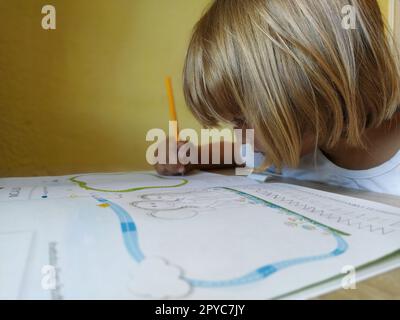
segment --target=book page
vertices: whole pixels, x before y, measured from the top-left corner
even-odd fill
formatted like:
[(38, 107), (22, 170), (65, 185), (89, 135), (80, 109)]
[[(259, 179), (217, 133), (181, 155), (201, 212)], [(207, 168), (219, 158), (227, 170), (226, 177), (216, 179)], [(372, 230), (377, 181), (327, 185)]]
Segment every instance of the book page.
[[(187, 177), (159, 177), (151, 172), (118, 174), (93, 174), (63, 177), (49, 177), (25, 179), (0, 179), (0, 233), (27, 230), (36, 232), (19, 297), (25, 298), (48, 299), (176, 299), (272, 299), (340, 275), (349, 268), (357, 268), (400, 250), (400, 209), (371, 202), (286, 184), (262, 183), (239, 177), (231, 177), (202, 173)], [(55, 268), (50, 272), (43, 272), (44, 265)], [(11, 250), (19, 250), (14, 244), (9, 243)]]

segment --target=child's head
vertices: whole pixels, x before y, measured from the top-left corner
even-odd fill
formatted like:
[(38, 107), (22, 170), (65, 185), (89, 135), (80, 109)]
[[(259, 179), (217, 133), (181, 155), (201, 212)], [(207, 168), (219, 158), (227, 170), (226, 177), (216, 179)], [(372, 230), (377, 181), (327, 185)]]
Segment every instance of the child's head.
[[(196, 26), (187, 54), (184, 73), (184, 88), (186, 100), (192, 112), (203, 125), (216, 126), (221, 123), (243, 122), (248, 128), (254, 128), (257, 139), (270, 164), (294, 166), (298, 165), (305, 136), (312, 136), (318, 146), (329, 148), (344, 138), (352, 146), (363, 146), (363, 133), (367, 128), (379, 126), (382, 122), (392, 117), (400, 103), (400, 84), (398, 66), (386, 36), (382, 17), (377, 0), (215, 0)], [(346, 13), (341, 12), (346, 5), (352, 5), (356, 13), (356, 29), (345, 28), (342, 23)]]

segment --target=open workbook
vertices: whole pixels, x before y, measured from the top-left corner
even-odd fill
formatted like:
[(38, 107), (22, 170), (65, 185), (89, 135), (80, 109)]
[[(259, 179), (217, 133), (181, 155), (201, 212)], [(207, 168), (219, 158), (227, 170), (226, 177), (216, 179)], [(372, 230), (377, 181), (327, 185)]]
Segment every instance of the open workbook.
[[(400, 249), (400, 209), (385, 205), (292, 185), (277, 183), (263, 183), (240, 177), (230, 177), (206, 173), (200, 173), (187, 177), (162, 177), (150, 172), (112, 174), (87, 174), (74, 176), (15, 179), (0, 179), (0, 298), (15, 299), (178, 299), (268, 299), (290, 297), (305, 298), (340, 286), (345, 272), (354, 269), (368, 277), (367, 267), (388, 257), (396, 257)], [(380, 267), (375, 267), (371, 272), (378, 273)]]

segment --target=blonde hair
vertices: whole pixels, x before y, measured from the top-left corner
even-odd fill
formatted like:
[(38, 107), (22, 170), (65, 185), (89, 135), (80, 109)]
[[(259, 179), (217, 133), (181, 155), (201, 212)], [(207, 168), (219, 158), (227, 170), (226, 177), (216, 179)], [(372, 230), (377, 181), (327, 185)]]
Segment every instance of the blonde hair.
[[(204, 126), (211, 127), (230, 122), (235, 118), (245, 119), (247, 126), (254, 129), (268, 161), (264, 166), (273, 164), (279, 168), (285, 165), (295, 167), (299, 162), (304, 133), (310, 132), (316, 136), (318, 146), (333, 147), (343, 138), (352, 146), (364, 146), (363, 135), (367, 128), (377, 127), (393, 116), (400, 103), (400, 84), (397, 60), (385, 34), (385, 27), (378, 3), (373, 0), (215, 0), (195, 27), (186, 57), (184, 72), (184, 90), (186, 102), (194, 115)], [(351, 4), (356, 11), (356, 29), (347, 29), (342, 26), (342, 8)]]

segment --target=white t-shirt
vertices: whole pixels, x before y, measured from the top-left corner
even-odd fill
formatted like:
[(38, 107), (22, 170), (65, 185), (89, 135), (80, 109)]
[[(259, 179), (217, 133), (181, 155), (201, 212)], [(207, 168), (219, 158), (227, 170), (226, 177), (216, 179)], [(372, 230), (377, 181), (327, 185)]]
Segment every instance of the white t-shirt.
[[(321, 182), (333, 185), (349, 188), (363, 190), (400, 196), (400, 150), (395, 156), (385, 163), (377, 167), (366, 170), (350, 170), (339, 167), (333, 163), (320, 151), (315, 154), (308, 155), (302, 158), (299, 168), (295, 169), (286, 169), (282, 170), (282, 176), (289, 178), (317, 182)], [(260, 154), (255, 154), (255, 164), (256, 167), (262, 163), (264, 157)], [(274, 173), (273, 168), (267, 171)]]

